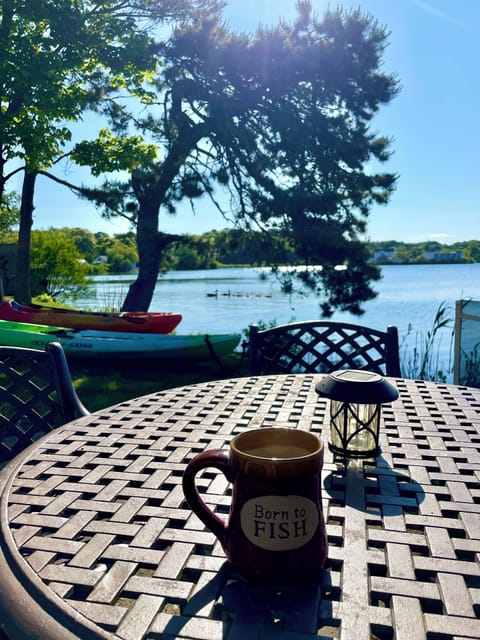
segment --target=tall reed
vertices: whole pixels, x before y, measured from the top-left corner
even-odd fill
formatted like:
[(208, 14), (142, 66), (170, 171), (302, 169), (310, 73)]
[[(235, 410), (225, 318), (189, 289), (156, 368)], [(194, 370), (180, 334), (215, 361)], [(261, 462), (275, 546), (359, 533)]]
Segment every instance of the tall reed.
[[(413, 326), (409, 324), (407, 334), (403, 337), (400, 347), (400, 354), (402, 374), (409, 378), (447, 382), (453, 371), (453, 363), (452, 354), (453, 350), (454, 328), (453, 316), (449, 315), (452, 310), (444, 300), (439, 306), (436, 312), (431, 329), (425, 334), (421, 332), (416, 333), (413, 349), (409, 348), (407, 342), (413, 331)], [(451, 327), (448, 363), (440, 362), (440, 346), (443, 336), (440, 332)]]
[(97, 302), (95, 310), (108, 313), (119, 312), (121, 309), (127, 293), (127, 286), (118, 287), (114, 287), (108, 288), (102, 288), (102, 294), (99, 300), (98, 293), (96, 300)]

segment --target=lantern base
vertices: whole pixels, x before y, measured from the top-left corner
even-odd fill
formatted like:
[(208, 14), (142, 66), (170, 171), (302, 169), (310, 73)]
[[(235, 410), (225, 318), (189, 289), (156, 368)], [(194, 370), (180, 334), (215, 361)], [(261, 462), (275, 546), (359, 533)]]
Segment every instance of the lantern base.
[(376, 458), (379, 454), (381, 450), (379, 446), (374, 449), (366, 451), (347, 451), (343, 449), (337, 447), (330, 442), (329, 441), (328, 446), (329, 450), (334, 454), (334, 460), (339, 457), (343, 459), (365, 459)]

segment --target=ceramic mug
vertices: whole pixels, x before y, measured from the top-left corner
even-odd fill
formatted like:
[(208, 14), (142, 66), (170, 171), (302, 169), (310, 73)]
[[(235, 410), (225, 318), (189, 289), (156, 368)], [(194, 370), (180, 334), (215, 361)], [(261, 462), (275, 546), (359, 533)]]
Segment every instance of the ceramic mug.
[[(325, 563), (327, 552), (326, 534), (321, 501), (321, 474), (324, 450), (322, 442), (313, 434), (302, 430), (282, 428), (261, 428), (247, 431), (233, 438), (229, 450), (220, 449), (203, 452), (189, 462), (183, 478), (183, 488), (186, 499), (193, 511), (218, 538), (229, 560), (246, 579), (260, 584), (283, 585), (302, 583), (319, 575)], [(196, 486), (196, 476), (201, 470), (210, 467), (220, 470), (234, 487), (228, 524), (215, 515), (200, 496)]]

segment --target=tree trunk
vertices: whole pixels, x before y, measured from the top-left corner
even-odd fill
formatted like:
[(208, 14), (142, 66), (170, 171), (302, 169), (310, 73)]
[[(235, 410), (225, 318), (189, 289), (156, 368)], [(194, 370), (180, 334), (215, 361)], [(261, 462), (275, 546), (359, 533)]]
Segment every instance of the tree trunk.
[(137, 220), (137, 246), (139, 257), (139, 270), (137, 278), (130, 286), (122, 307), (122, 311), (147, 311), (152, 299), (158, 275), (163, 250), (172, 242), (179, 239), (179, 236), (160, 233), (158, 229), (160, 208), (170, 187), (180, 168), (185, 162), (190, 152), (206, 130), (204, 123), (193, 127), (187, 126), (180, 132), (177, 140), (170, 150), (166, 159), (152, 171), (146, 173), (140, 170), (132, 172), (131, 178), (133, 191), (139, 204)]
[(122, 311), (147, 311), (152, 299), (158, 275), (162, 248), (158, 231), (159, 206), (154, 203), (145, 201), (140, 203), (138, 214), (136, 235), (139, 258), (139, 269), (137, 278), (130, 286), (122, 307)]
[(0, 144), (0, 201), (2, 201), (5, 194), (6, 179), (5, 178), (5, 169), (6, 161), (4, 160), (3, 145)]
[(37, 175), (37, 171), (31, 170), (26, 165), (22, 189), (22, 194), (20, 212), (20, 218), (18, 242), (16, 274), (15, 289), (15, 297), (17, 301), (23, 304), (31, 304), (30, 276), (30, 260), (31, 238), (31, 230), (33, 222), (33, 214), (34, 206), (33, 202), (35, 183)]

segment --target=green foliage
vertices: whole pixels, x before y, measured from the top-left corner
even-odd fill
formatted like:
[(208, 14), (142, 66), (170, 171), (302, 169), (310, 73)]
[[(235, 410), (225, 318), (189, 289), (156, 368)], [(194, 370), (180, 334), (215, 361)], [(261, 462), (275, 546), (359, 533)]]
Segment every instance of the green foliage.
[(463, 249), (464, 256), (466, 261), (476, 263), (480, 262), (480, 241), (472, 240), (468, 241)]
[(106, 255), (108, 259), (108, 263), (109, 271), (113, 273), (120, 273), (131, 272), (138, 262), (138, 253), (134, 242), (116, 236), (113, 243), (106, 249)]
[(52, 229), (48, 231), (32, 231), (32, 238), (31, 264), (32, 272), (32, 291), (34, 295), (45, 293), (53, 298), (62, 300), (66, 298), (74, 299), (84, 292), (88, 290), (88, 284), (86, 278), (87, 268), (73, 241), (65, 232)]
[(81, 256), (84, 259), (88, 262), (92, 262), (98, 256), (97, 247), (97, 240), (94, 234), (90, 231), (77, 227), (73, 228), (67, 227), (59, 229), (65, 236), (72, 240)]
[(74, 16), (73, 5), (67, 8), (65, 2), (59, 3), (48, 0), (42, 3), (42, 11), (38, 11), (37, 2), (26, 3), (14, 0), (0, 2), (1, 20), (0, 41), (0, 90), (2, 109), (0, 136), (2, 143), (2, 156), (4, 160), (20, 159), (33, 168), (48, 166), (60, 151), (64, 142), (70, 139), (70, 132), (64, 124), (66, 120), (76, 119), (88, 102), (87, 92), (79, 77), (74, 80), (71, 70), (83, 64), (80, 43), (85, 43), (78, 25), (72, 23)]
[(155, 145), (145, 143), (139, 135), (124, 137), (117, 137), (106, 127), (101, 130), (97, 139), (93, 141), (84, 141), (76, 145), (70, 156), (78, 165), (90, 167), (93, 176), (98, 176), (107, 171), (133, 170), (137, 165), (154, 162), (158, 150)]
[(205, 269), (217, 268), (218, 262), (208, 253), (202, 252), (202, 248), (200, 245), (196, 246), (186, 245), (179, 245), (174, 250), (174, 256), (171, 265), (173, 269), (180, 270)]
[(97, 232), (94, 234), (95, 240), (95, 248), (96, 256), (101, 255), (105, 255), (107, 251), (112, 245), (114, 241), (114, 236), (113, 238), (108, 234), (104, 232)]
[(15, 242), (17, 235), (13, 228), (19, 225), (20, 212), (19, 214), (18, 204), (19, 199), (18, 194), (11, 192), (2, 195), (0, 203), (0, 242)]

